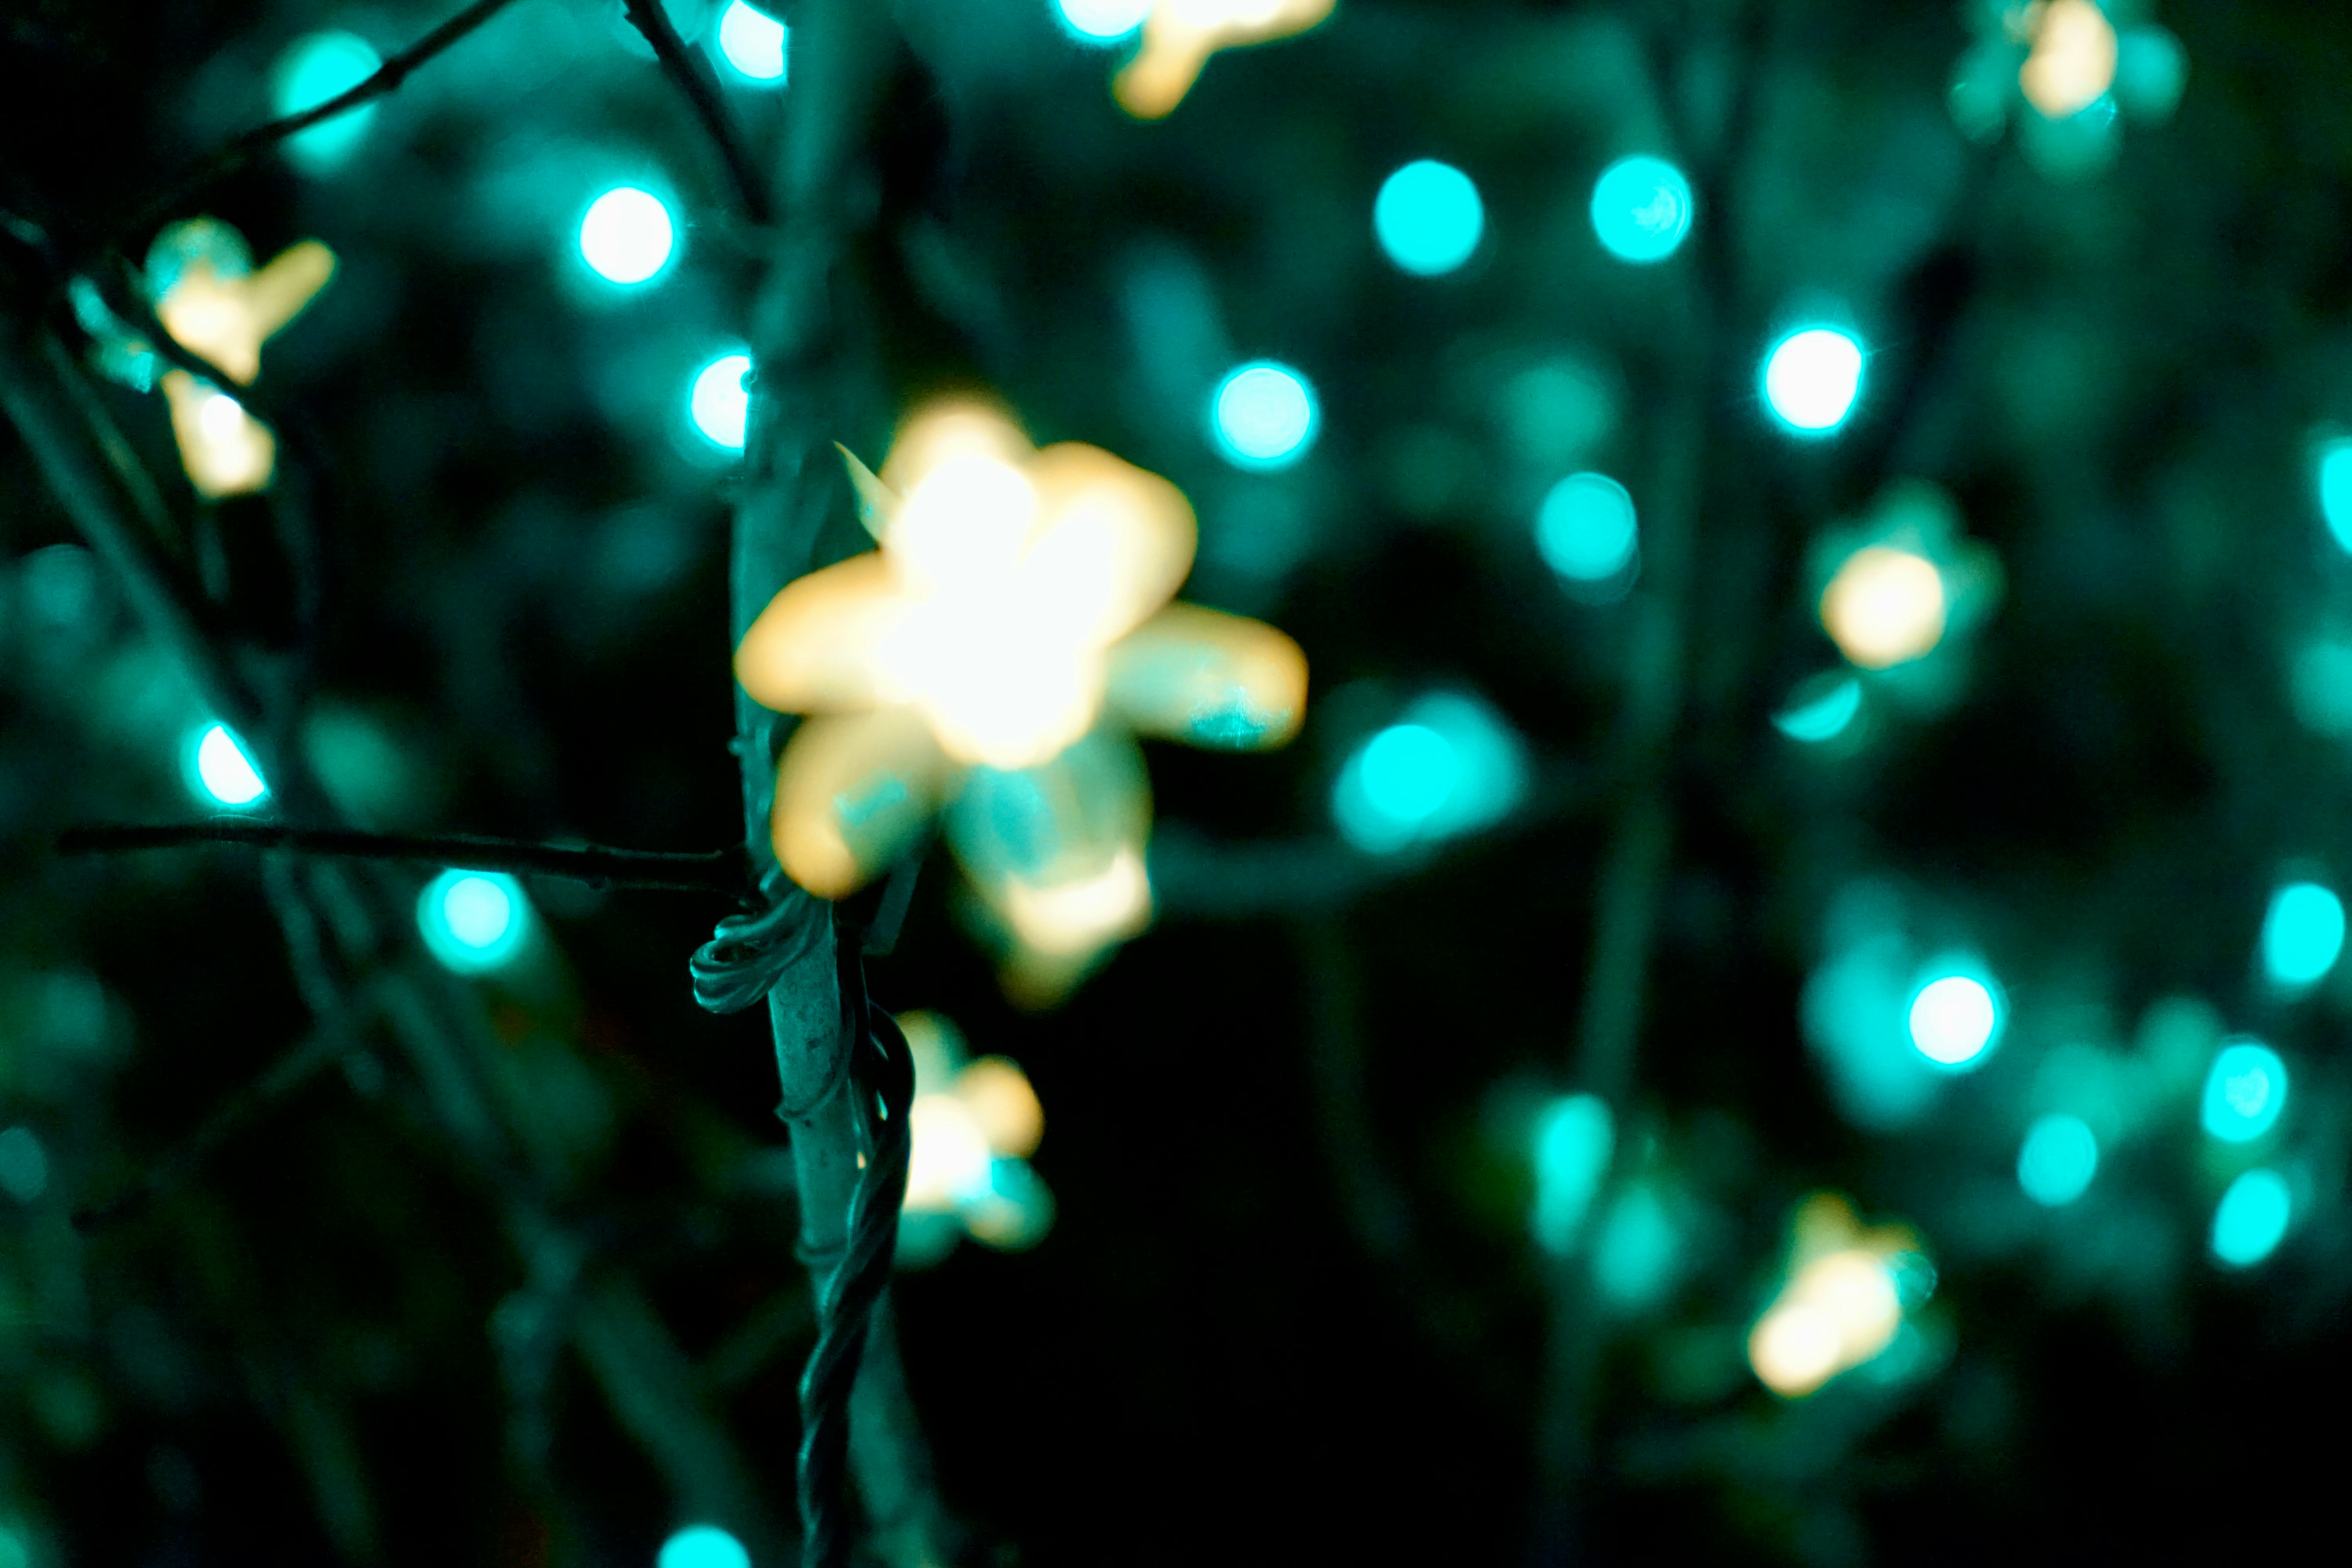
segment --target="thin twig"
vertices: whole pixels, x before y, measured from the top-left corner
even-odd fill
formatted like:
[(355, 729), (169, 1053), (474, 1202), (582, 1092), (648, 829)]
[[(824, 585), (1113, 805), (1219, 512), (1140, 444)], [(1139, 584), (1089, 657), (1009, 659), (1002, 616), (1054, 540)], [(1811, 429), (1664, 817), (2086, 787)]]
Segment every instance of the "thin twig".
[(765, 226), (771, 220), (771, 203), (707, 64), (689, 52), (658, 0), (625, 0), (626, 17), (648, 41), (666, 74), (685, 96), (720, 153), (745, 213), (753, 223)]
[(565, 846), (463, 835), (425, 836), (296, 827), (233, 818), (215, 818), (199, 822), (164, 825), (91, 825), (67, 829), (58, 840), (61, 855), (113, 854), (215, 842), (351, 858), (403, 860), (560, 877), (601, 888), (744, 894), (751, 890), (740, 848), (704, 852), (645, 851), (600, 846)]
[(130, 216), (108, 230), (108, 240), (141, 233), (183, 209), (194, 196), (246, 166), (260, 154), (298, 133), (395, 90), (421, 66), (463, 39), (510, 4), (512, 0), (478, 0), (384, 63), (369, 78), (322, 103), (250, 130), (221, 145), (131, 210)]

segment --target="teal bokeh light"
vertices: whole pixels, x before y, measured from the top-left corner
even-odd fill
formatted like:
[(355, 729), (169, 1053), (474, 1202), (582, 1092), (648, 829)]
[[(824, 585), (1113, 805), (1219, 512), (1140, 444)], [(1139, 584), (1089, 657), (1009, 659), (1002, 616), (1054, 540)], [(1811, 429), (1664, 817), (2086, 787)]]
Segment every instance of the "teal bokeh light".
[(2341, 437), (2328, 441), (2321, 449), (2316, 463), (2316, 480), (2323, 518), (2338, 546), (2352, 553), (2352, 438)]
[(1519, 740), (1488, 706), (1464, 694), (1438, 693), (1423, 698), (1406, 709), (1397, 721), (1373, 734), (1347, 760), (1335, 784), (1331, 809), (1340, 832), (1354, 847), (1373, 854), (1393, 853), (1411, 845), (1451, 838), (1496, 822), (1516, 805), (1525, 787), (1525, 764)]
[(1792, 332), (1777, 342), (1766, 356), (1761, 386), (1768, 407), (1790, 431), (1802, 436), (1827, 436), (1844, 422), (1859, 396), (1864, 369), (1864, 353), (1859, 341), (1843, 331), (1828, 327), (1813, 327)]
[(1838, 675), (1824, 682), (1816, 679), (1802, 685), (1793, 696), (1790, 705), (1773, 716), (1772, 722), (1781, 733), (1804, 744), (1819, 744), (1834, 739), (1847, 730), (1860, 711), (1863, 695), (1859, 681), (1852, 676)]
[(526, 897), (514, 879), (502, 873), (452, 869), (445, 871), (429, 883), (418, 899), (417, 916), (420, 931), (431, 952), (446, 967), (462, 973), (479, 973), (502, 966), (515, 956), (529, 932), (530, 912)]
[(1591, 204), (1591, 218), (1599, 241), (1610, 254), (1630, 264), (1643, 265), (1658, 262), (1675, 253), (1689, 232), (1693, 219), (1693, 197), (1687, 180), (1675, 165), (1655, 157), (1637, 156), (1622, 159), (1605, 169), (1595, 183)]
[(1915, 990), (1905, 1015), (1909, 1036), (1916, 1049), (1936, 1066), (1949, 1071), (1969, 1071), (1982, 1064), (1997, 1043), (2004, 1023), (2002, 1003), (1996, 985), (1971, 963), (1948, 960), (1930, 967), (1929, 977)]
[(789, 30), (784, 23), (741, 0), (733, 0), (719, 19), (717, 35), (720, 53), (731, 68), (745, 80), (765, 87), (780, 87), (786, 81)]
[(1580, 471), (1559, 480), (1547, 494), (1538, 510), (1536, 532), (1539, 552), (1555, 572), (1572, 582), (1591, 584), (1612, 580), (1634, 563), (1638, 547), (1638, 525), (1633, 500), (1622, 485), (1602, 474)]
[(190, 782), (198, 799), (208, 805), (242, 808), (259, 805), (267, 799), (268, 787), (240, 740), (225, 726), (215, 723), (196, 731), (188, 747)]
[[(349, 32), (331, 31), (309, 35), (296, 41), (281, 56), (274, 74), (273, 104), (279, 117), (299, 113), (331, 100), (373, 76), (383, 63), (376, 50), (363, 39)], [(291, 160), (309, 172), (322, 172), (346, 161), (362, 139), (377, 109), (372, 102), (342, 113), (289, 138), (284, 145)]]
[(1055, 0), (1055, 14), (1067, 33), (1083, 43), (1099, 47), (1114, 44), (1138, 30), (1150, 11), (1151, 0)]
[(2292, 1217), (2294, 1201), (2287, 1183), (2278, 1172), (2260, 1167), (2242, 1173), (2225, 1192), (2214, 1213), (2210, 1239), (2211, 1251), (2221, 1263), (2233, 1268), (2249, 1268), (2267, 1258), (2283, 1240)]
[(2017, 1171), (2019, 1184), (2030, 1198), (2044, 1206), (2058, 1207), (2073, 1203), (2086, 1190), (2097, 1169), (2098, 1149), (2095, 1134), (2082, 1119), (2065, 1113), (2041, 1117), (2030, 1129), (2020, 1152)]
[(2264, 973), (2274, 985), (2296, 990), (2315, 984), (2332, 969), (2341, 953), (2346, 937), (2346, 915), (2341, 900), (2333, 889), (2306, 880), (2280, 887), (2271, 899), (2262, 931), (2261, 949)]
[(1564, 1256), (1572, 1250), (1584, 1220), (1606, 1174), (1614, 1146), (1613, 1119), (1606, 1103), (1593, 1095), (1582, 1094), (1558, 1099), (1546, 1107), (1537, 1121), (1534, 1143), (1535, 1204), (1530, 1224), (1537, 1244), (1550, 1253)]
[(748, 1551), (733, 1534), (714, 1524), (693, 1524), (677, 1531), (664, 1542), (657, 1554), (656, 1568), (751, 1568), (751, 1561)]
[(2253, 1141), (2271, 1130), (2282, 1113), (2288, 1095), (2289, 1080), (2284, 1062), (2270, 1047), (2255, 1039), (2242, 1038), (2227, 1043), (2217, 1055), (2207, 1077), (2201, 1101), (2201, 1125), (2210, 1135), (2225, 1142), (2241, 1143)]
[(582, 258), (597, 275), (614, 283), (631, 286), (646, 282), (660, 273), (672, 256), (676, 242), (675, 226), (668, 209), (658, 197), (640, 188), (624, 185), (604, 193), (590, 206), (583, 216), (578, 237)]
[(1433, 160), (1418, 160), (1397, 169), (1382, 184), (1374, 204), (1374, 231), (1382, 248), (1398, 268), (1418, 276), (1438, 276), (1460, 268), (1475, 251), (1485, 229), (1484, 206), (1475, 184), (1461, 169)]
[(1313, 392), (1303, 375), (1288, 366), (1268, 361), (1244, 365), (1229, 373), (1219, 384), (1212, 399), (1212, 424), (1220, 451), (1235, 466), (1253, 470), (1276, 470), (1297, 462), (1313, 444), (1320, 419)]
[(696, 374), (689, 394), (689, 415), (696, 428), (706, 437), (721, 447), (740, 451), (746, 443), (749, 394), (744, 381), (752, 365), (747, 353), (732, 353), (713, 360)]

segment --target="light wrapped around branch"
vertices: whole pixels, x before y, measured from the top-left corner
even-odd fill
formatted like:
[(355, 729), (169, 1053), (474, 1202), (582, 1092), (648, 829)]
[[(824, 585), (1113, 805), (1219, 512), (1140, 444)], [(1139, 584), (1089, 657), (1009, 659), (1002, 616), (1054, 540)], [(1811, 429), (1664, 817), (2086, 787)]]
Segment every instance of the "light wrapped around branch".
[(796, 882), (824, 898), (843, 897), (893, 864), (944, 811), (949, 842), (1012, 949), (1007, 985), (1030, 1000), (1047, 1001), (1071, 985), (1107, 947), (1142, 930), (1151, 908), (1143, 855), (1150, 825), (1149, 784), (1135, 732), (1231, 751), (1276, 747), (1294, 735), (1303, 715), (1307, 663), (1295, 642), (1265, 624), (1169, 601), (1191, 567), (1197, 532), (1190, 505), (1172, 485), (1094, 447), (1068, 442), (1036, 450), (1002, 412), (973, 400), (927, 405), (907, 419), (878, 477), (845, 453), (864, 518), (881, 548), (803, 577), (775, 595), (736, 650), (737, 679), (764, 706), (810, 716), (782, 756), (771, 831), (778, 860)]
[[(235, 228), (214, 218), (199, 218), (170, 226), (150, 249), (146, 276), (157, 319), (178, 343), (208, 361), (239, 385), (250, 384), (259, 374), (261, 345), (310, 304), (338, 266), (333, 251), (319, 241), (299, 241), (255, 271), (246, 242)], [(212, 499), (267, 489), (275, 472), (275, 437), (227, 391), (175, 367), (160, 377), (184, 467), (197, 492)]]
[(1115, 78), (1114, 93), (1121, 106), (1139, 119), (1159, 119), (1172, 111), (1191, 89), (1210, 56), (1217, 51), (1295, 35), (1315, 26), (1331, 13), (1335, 0), (1155, 0), (1143, 23), (1141, 47)]

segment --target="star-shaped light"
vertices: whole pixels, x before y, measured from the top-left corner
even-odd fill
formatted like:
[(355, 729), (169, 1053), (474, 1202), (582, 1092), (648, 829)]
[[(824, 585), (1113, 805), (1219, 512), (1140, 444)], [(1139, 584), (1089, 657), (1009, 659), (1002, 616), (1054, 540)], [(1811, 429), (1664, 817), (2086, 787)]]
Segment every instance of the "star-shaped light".
[[(255, 271), (243, 238), (228, 225), (206, 217), (171, 226), (151, 250), (147, 274), (157, 319), (174, 340), (216, 366), (237, 385), (250, 384), (259, 374), (261, 345), (305, 308), (331, 279), (338, 264), (333, 252), (317, 240), (299, 241)], [(274, 475), (275, 440), (229, 392), (175, 367), (160, 376), (184, 466), (198, 493), (214, 498), (262, 490)]]
[(1172, 111), (1191, 89), (1210, 56), (1218, 50), (1266, 41), (1304, 32), (1328, 17), (1335, 0), (1155, 0), (1143, 24), (1141, 47), (1114, 79), (1114, 93), (1123, 108), (1139, 119), (1158, 119)]
[(1177, 488), (1095, 447), (1066, 442), (1036, 450), (999, 410), (961, 399), (927, 405), (905, 422), (878, 478), (846, 454), (865, 519), (881, 547), (802, 578), (776, 595), (737, 648), (735, 673), (751, 696), (772, 709), (810, 715), (782, 756), (771, 828), (777, 858), (795, 881), (821, 897), (841, 898), (894, 863), (942, 810), (950, 847), (1014, 947), (1007, 984), (1039, 1001), (1066, 990), (1106, 947), (1139, 931), (1150, 913), (1143, 853), (1150, 825), (1149, 780), (1132, 736), (1139, 732), (1231, 751), (1278, 746), (1296, 731), (1305, 705), (1306, 659), (1288, 637), (1259, 622), (1170, 601), (1192, 565), (1196, 536), (1192, 509)]

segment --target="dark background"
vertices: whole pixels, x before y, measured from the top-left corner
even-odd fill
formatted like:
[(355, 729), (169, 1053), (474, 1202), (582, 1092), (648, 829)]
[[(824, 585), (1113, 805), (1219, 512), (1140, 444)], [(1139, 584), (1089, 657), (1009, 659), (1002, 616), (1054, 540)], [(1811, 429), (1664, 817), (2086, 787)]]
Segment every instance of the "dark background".
[[(1967, 142), (1943, 95), (1979, 14), (1946, 5), (1342, 4), (1313, 35), (1219, 57), (1164, 123), (1129, 122), (1041, 0), (907, 0), (887, 238), (913, 322), (885, 369), (913, 388), (949, 340), (1043, 440), (1090, 440), (1182, 486), (1202, 518), (1190, 597), (1281, 625), (1306, 647), (1318, 702), (1290, 750), (1261, 759), (1153, 749), (1159, 925), (1061, 1006), (1024, 1015), (959, 917), (943, 857), (928, 868), (898, 951), (872, 967), (877, 996), (943, 1013), (1028, 1070), (1045, 1109), (1054, 1232), (1033, 1252), (973, 1246), (900, 1278), (900, 1327), (945, 1496), (971, 1561), (1976, 1561), (2228, 1551), (2327, 1518), (2341, 1447), (2345, 999), (2337, 989), (2285, 1010), (2262, 998), (2250, 955), (2273, 876), (2291, 863), (2351, 864), (2345, 752), (2294, 696), (2300, 650), (2352, 621), (2352, 565), (2321, 526), (2308, 442), (2330, 419), (2352, 421), (2352, 19), (2328, 6), (2166, 0), (2190, 77), (2177, 116), (2124, 127), (2110, 167), (2060, 178), (2022, 153)], [(66, 826), (182, 818), (184, 729), (200, 716), (14, 437), (0, 439), (0, 1121), (32, 1128), (47, 1152), (46, 1191), (0, 1203), (0, 1519), (37, 1563), (650, 1563), (679, 1521), (642, 1439), (563, 1337), (576, 1280), (627, 1276), (708, 1386), (710, 1405), (773, 1500), (786, 1497), (807, 1338), (763, 1028), (695, 1009), (684, 963), (722, 900), (530, 884), (553, 945), (523, 977), (463, 986), (523, 1122), (542, 1119), (548, 1207), (582, 1261), (551, 1285), (500, 1223), (501, 1184), (438, 1122), (405, 1058), (372, 1035), (137, 1213), (86, 1234), (69, 1216), (104, 1199), (233, 1099), (310, 1028), (256, 857), (180, 850), (93, 863), (52, 853)], [(684, 384), (708, 355), (749, 337), (766, 242), (730, 216), (721, 170), (674, 92), (629, 44), (616, 5), (530, 0), (384, 100), (344, 168), (312, 177), (268, 157), (215, 186), (198, 207), (236, 224), (261, 257), (316, 237), (343, 271), (269, 348), (263, 382), (318, 546), (317, 604), (306, 616), (284, 510), (205, 511), (180, 480), (160, 398), (102, 395), (144, 462), (162, 477), (191, 560), (207, 528), (228, 563), (217, 616), (304, 690), (299, 745), (369, 826), (709, 849), (740, 836), (728, 670), (728, 469), (683, 431)], [(1609, 768), (1643, 589), (1624, 606), (1573, 602), (1540, 566), (1534, 501), (1569, 467), (1700, 466), (1672, 821), (1634, 1084), (1620, 1133), (1682, 1195), (1677, 1284), (1642, 1311), (1585, 1327), (1601, 1340), (1565, 1480), (1535, 1435), (1563, 1397), (1549, 1338), (1561, 1268), (1528, 1242), (1529, 1108), (1577, 1086), (1597, 868), (1621, 807)], [(327, 25), (369, 36), (386, 54), (442, 7), (8, 4), (0, 37), (1, 205), (70, 253), (215, 142), (269, 116), (268, 69), (290, 40)], [(2218, 1191), (2191, 1109), (2150, 1113), (2080, 1206), (2032, 1209), (2011, 1178), (2037, 1059), (2078, 1037), (2132, 1045), (2153, 1003), (2195, 997), (2291, 1054), (2298, 1095), (2281, 1135), (2305, 1204), (2294, 1235), (2262, 1268), (2226, 1276), (2203, 1253)], [(1936, 702), (1892, 703), (1856, 746), (1802, 751), (1768, 723), (1800, 678), (1835, 660), (1812, 619), (1808, 547), (1895, 479), (1932, 479), (1952, 495), (2005, 584)], [(1878, 879), (1928, 928), (1966, 931), (2008, 984), (2012, 1033), (1921, 1127), (1874, 1134), (1850, 1126), (1799, 1028), (1806, 975), (1828, 957), (1827, 912), (1841, 887)], [(1790, 1214), (1809, 1191), (1909, 1223), (1937, 1263), (1937, 1358), (1797, 1403), (1767, 1394), (1738, 1349), (1778, 1282)], [(1406, 695), (1440, 685), (1479, 690), (1526, 739), (1537, 787), (1487, 833), (1391, 861), (1361, 860), (1332, 837), (1326, 801), (1347, 748)], [(1873, 346), (1853, 426), (1801, 447), (1757, 406), (1756, 360), (1795, 299), (1839, 298)], [(1323, 401), (1318, 447), (1274, 477), (1229, 469), (1202, 439), (1193, 399), (1226, 363), (1267, 355), (1303, 367)], [(1657, 268), (1611, 261), (1584, 216), (1592, 175), (1613, 156), (1691, 144), (1702, 217), (1690, 247)], [(1398, 273), (1374, 245), (1370, 205), (1398, 163), (1435, 155), (1468, 169), (1487, 204), (1488, 238), (1462, 273)], [(625, 297), (588, 287), (570, 247), (601, 170), (651, 166), (670, 183), (685, 243), (659, 286)], [(1591, 369), (1614, 406), (1607, 429), (1547, 470), (1497, 399), (1526, 367), (1562, 360)], [(85, 345), (19, 235), (6, 328)], [(1678, 451), (1656, 414), (1696, 365), (1703, 447)], [(785, 102), (731, 84), (756, 153), (778, 155)]]

